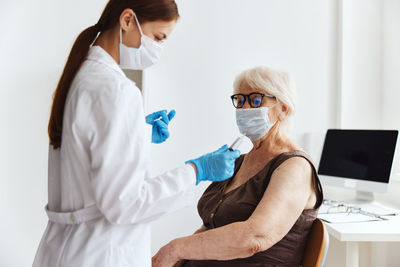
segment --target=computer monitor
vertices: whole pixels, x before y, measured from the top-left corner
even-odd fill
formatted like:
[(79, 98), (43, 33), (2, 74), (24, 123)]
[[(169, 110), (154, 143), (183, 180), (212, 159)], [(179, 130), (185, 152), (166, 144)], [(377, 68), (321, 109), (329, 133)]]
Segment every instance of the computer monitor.
[(323, 184), (342, 187), (357, 190), (356, 198), (355, 202), (366, 202), (373, 201), (373, 196), (372, 192), (385, 193), (389, 182), (398, 134), (397, 130), (345, 130), (331, 129), (327, 131), (320, 161), (319, 166), (318, 173)]

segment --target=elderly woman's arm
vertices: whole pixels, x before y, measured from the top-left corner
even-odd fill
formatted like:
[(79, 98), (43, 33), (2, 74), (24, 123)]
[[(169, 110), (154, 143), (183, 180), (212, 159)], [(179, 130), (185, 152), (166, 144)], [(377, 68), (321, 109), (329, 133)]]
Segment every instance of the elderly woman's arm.
[[(193, 235), (196, 234), (201, 233), (207, 230), (207, 229), (203, 224), (199, 229), (194, 232)], [(174, 266), (172, 267), (181, 267), (183, 265), (184, 261), (185, 260), (181, 260), (177, 262), (176, 262)]]
[(194, 232), (193, 234), (196, 234), (201, 233), (207, 230), (207, 229), (203, 224), (199, 229)]
[(228, 225), (190, 236), (173, 240), (159, 251), (153, 258), (153, 266), (171, 266), (177, 261), (181, 259), (202, 260), (212, 259), (215, 260), (225, 260), (249, 257), (257, 253), (268, 249), (280, 240), (287, 234), (301, 214), (311, 197), (315, 198), (312, 177), (312, 168), (308, 161), (300, 157), (295, 157), (287, 160), (278, 167), (273, 174), (262, 199), (250, 218), (246, 221), (233, 223)]

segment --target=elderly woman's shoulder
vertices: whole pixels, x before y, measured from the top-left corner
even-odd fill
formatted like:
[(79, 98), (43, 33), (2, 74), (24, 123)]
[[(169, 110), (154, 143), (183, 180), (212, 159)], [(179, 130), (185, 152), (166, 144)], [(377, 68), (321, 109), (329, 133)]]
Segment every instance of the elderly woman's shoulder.
[(304, 174), (311, 173), (314, 168), (314, 166), (310, 156), (305, 152), (300, 150), (295, 150), (291, 151), (285, 152), (278, 156), (276, 164), (276, 169), (281, 171), (282, 170), (287, 170), (304, 173)]

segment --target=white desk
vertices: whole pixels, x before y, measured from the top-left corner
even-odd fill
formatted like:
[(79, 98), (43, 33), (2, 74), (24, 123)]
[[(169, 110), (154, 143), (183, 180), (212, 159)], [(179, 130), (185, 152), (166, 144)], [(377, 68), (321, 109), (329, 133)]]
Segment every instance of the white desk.
[(331, 237), (333, 237), (342, 242), (346, 242), (346, 267), (354, 267), (359, 266), (359, 242), (400, 242), (400, 215), (395, 216), (385, 217), (390, 219), (386, 221), (376, 221), (356, 223), (337, 223), (333, 224), (329, 223), (324, 223)]

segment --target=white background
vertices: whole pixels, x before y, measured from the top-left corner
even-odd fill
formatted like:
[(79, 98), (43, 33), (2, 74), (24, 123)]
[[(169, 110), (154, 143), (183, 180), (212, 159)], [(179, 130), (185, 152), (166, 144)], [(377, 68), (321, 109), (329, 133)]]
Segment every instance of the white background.
[[(145, 72), (145, 87), (148, 91), (148, 112), (164, 108), (177, 110), (177, 116), (171, 124), (171, 137), (166, 144), (154, 146), (152, 172), (156, 174), (178, 165), (184, 161), (215, 149), (223, 144), (232, 142), (238, 134), (235, 124), (234, 111), (229, 98), (234, 78), (241, 70), (258, 65), (265, 65), (290, 72), (296, 81), (298, 89), (298, 106), (292, 136), (312, 151), (316, 148), (306, 144), (304, 136), (308, 133), (323, 133), (329, 127), (399, 129), (400, 69), (400, 34), (400, 0), (353, 0), (344, 2), (332, 0), (219, 0), (206, 0), (198, 1), (178, 0), (181, 18), (160, 62)], [(2, 127), (0, 133), (0, 267), (30, 266), (47, 221), (43, 208), (47, 200), (47, 126), (52, 94), (75, 37), (85, 28), (96, 23), (106, 1), (49, 0), (25, 1), (1, 0), (0, 7), (1, 42), (0, 48), (0, 120)], [(153, 223), (153, 252), (173, 238), (191, 233), (202, 224), (196, 213), (196, 201), (190, 207)], [(361, 266), (393, 266), (400, 261), (397, 244), (383, 244), (378, 247), (366, 244), (362, 247)], [(341, 266), (344, 250), (340, 243), (332, 243), (326, 266)], [(394, 180), (387, 194), (377, 195), (378, 198), (400, 208), (399, 192), (400, 184)], [(327, 193), (346, 194), (350, 192), (326, 188)], [(203, 184), (196, 189), (198, 198), (208, 184)], [(242, 148), (244, 152), (250, 148), (247, 142)], [(397, 161), (394, 172), (400, 171)]]

